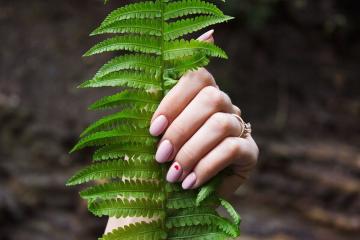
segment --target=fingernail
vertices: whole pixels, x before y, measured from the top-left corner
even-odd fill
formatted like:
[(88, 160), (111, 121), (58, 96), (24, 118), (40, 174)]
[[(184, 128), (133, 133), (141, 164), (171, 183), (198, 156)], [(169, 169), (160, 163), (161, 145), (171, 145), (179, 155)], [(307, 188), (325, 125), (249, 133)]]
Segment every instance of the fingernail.
[(213, 35), (214, 31), (213, 29), (205, 33), (198, 38), (198, 40), (203, 41), (205, 41), (209, 39)]
[(182, 170), (181, 166), (177, 163), (175, 162), (170, 168), (167, 174), (166, 180), (169, 182), (174, 183), (180, 178), (182, 174)]
[(192, 188), (194, 185), (197, 179), (196, 175), (193, 171), (193, 173), (190, 173), (184, 180), (182, 184), (182, 188), (186, 190)]
[(171, 155), (173, 151), (173, 147), (169, 140), (164, 140), (160, 145), (157, 150), (155, 158), (157, 162), (161, 163), (165, 163), (165, 162), (169, 161), (170, 155)]
[(160, 116), (158, 116), (152, 123), (149, 131), (152, 136), (157, 136), (161, 135), (166, 128), (168, 124), (168, 121), (166, 117), (162, 115)]

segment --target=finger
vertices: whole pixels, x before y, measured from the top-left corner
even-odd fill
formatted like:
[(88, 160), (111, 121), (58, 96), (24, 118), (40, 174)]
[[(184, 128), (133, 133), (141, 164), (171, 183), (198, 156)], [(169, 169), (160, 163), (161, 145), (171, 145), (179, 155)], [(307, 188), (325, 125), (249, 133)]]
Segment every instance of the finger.
[(195, 167), (192, 173), (190, 173), (182, 183), (182, 187), (185, 189), (194, 189), (202, 185), (210, 179), (212, 178), (225, 168), (236, 161), (240, 161), (247, 164), (254, 161), (251, 160), (256, 157), (251, 153), (253, 152), (252, 147), (250, 143), (247, 139), (236, 137), (228, 137), (214, 149), (203, 158), (199, 162)]
[(180, 149), (175, 158), (175, 162), (179, 164), (183, 172), (180, 180), (184, 179), (187, 175), (204, 156), (219, 144), (223, 140), (228, 137), (236, 137), (240, 135), (242, 131), (242, 126), (240, 122), (233, 114), (219, 112), (212, 115), (206, 122)]
[[(171, 89), (169, 93), (164, 97), (156, 111), (153, 116), (151, 123), (150, 132), (153, 136), (157, 136), (161, 135), (168, 126), (185, 107), (198, 93), (201, 89), (207, 86), (217, 86), (215, 80), (211, 74), (204, 68), (200, 68), (199, 70), (186, 73), (178, 82), (175, 87)], [(202, 41), (213, 42), (214, 40), (213, 36), (214, 30), (210, 30), (199, 37), (198, 40)]]
[(241, 117), (242, 112), (240, 108), (234, 105), (233, 104), (234, 112), (235, 114)]
[(178, 151), (182, 146), (206, 121), (210, 116), (217, 112), (223, 112), (232, 113), (233, 109), (230, 98), (223, 92), (214, 87), (204, 87), (198, 94), (171, 124), (165, 133), (159, 146), (158, 151), (156, 154), (156, 160), (161, 163), (169, 161), (173, 159)]
[(211, 30), (210, 30), (199, 37), (197, 40), (207, 42), (213, 43), (214, 41), (213, 35), (214, 31), (213, 29)]

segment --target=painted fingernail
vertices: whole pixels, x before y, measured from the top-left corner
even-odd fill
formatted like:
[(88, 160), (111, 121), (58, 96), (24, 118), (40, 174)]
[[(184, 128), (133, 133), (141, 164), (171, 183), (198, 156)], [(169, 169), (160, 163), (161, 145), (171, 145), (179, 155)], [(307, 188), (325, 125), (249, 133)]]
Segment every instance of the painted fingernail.
[(194, 185), (197, 179), (196, 174), (193, 172), (189, 174), (184, 180), (182, 184), (182, 188), (186, 190), (192, 188)]
[(214, 30), (211, 30), (207, 32), (202, 35), (197, 39), (201, 41), (205, 41), (209, 39), (210, 39), (214, 32)]
[(170, 168), (167, 174), (166, 180), (169, 182), (174, 183), (181, 177), (182, 173), (182, 169), (180, 165), (181, 164), (179, 164), (175, 162)]
[(166, 117), (162, 115), (160, 116), (158, 116), (152, 123), (149, 131), (152, 136), (158, 136), (162, 134), (166, 128), (168, 124), (168, 121)]
[(169, 159), (173, 151), (173, 147), (169, 140), (164, 140), (160, 145), (157, 150), (155, 158), (157, 162), (161, 163), (165, 163), (165, 162), (169, 161)]

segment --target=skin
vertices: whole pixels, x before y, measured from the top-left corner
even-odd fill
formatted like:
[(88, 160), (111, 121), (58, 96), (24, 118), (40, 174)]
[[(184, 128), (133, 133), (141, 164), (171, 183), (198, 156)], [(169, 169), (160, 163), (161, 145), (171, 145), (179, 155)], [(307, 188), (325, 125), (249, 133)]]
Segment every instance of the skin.
[[(168, 182), (181, 182), (184, 189), (195, 189), (201, 186), (212, 178), (225, 168), (230, 166), (236, 174), (225, 178), (217, 193), (227, 199), (249, 176), (257, 162), (259, 151), (256, 143), (250, 134), (240, 137), (243, 125), (234, 115), (241, 116), (241, 111), (237, 106), (233, 105), (228, 95), (220, 90), (213, 77), (204, 67), (196, 71), (189, 72), (182, 77), (174, 88), (163, 99), (153, 116), (150, 133), (155, 136), (162, 136), (160, 142), (156, 156), (156, 160), (161, 164), (172, 161), (167, 178)], [(110, 218), (106, 230), (108, 232), (119, 227), (146, 219), (140, 218), (126, 218), (120, 219)], [(200, 36), (200, 41), (214, 42), (212, 30)]]

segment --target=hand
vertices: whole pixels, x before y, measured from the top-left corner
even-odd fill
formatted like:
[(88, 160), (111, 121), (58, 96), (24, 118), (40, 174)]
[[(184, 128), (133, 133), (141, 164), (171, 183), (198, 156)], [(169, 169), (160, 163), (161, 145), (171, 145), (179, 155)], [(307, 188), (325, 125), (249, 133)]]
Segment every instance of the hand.
[[(160, 163), (174, 161), (167, 174), (167, 181), (172, 182), (182, 182), (183, 189), (194, 189), (202, 185), (226, 167), (231, 165), (236, 173), (231, 179), (231, 183), (227, 182), (227, 186), (232, 185), (231, 189), (239, 186), (247, 177), (256, 164), (258, 156), (258, 147), (249, 133), (242, 138), (239, 137), (243, 128), (242, 124), (234, 114), (240, 116), (241, 112), (239, 108), (233, 105), (229, 97), (219, 89), (213, 77), (205, 68), (184, 74), (177, 84), (165, 97), (154, 114), (149, 132), (154, 136), (163, 135), (156, 154), (156, 160)], [(212, 30), (198, 39), (206, 41), (213, 41)]]

